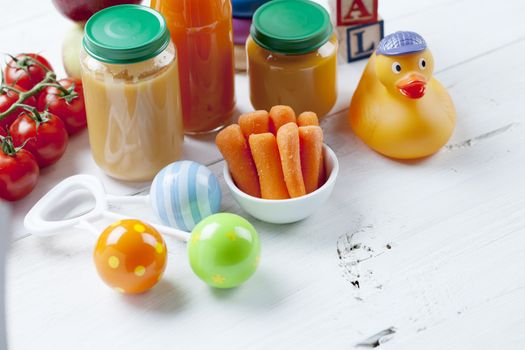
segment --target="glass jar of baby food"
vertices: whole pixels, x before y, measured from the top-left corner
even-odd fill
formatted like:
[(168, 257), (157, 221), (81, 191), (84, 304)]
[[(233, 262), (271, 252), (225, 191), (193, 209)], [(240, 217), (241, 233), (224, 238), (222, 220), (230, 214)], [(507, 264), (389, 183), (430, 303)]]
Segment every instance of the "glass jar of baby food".
[(230, 123), (235, 105), (234, 84), (234, 59), (232, 33), (232, 9), (230, 0), (151, 0), (151, 7), (161, 12), (166, 19), (172, 39), (176, 46), (178, 54), (184, 124), (185, 131), (190, 134), (212, 132)]
[(150, 8), (138, 5), (120, 5), (105, 9), (92, 16), (86, 24), (82, 50), (80, 56), (90, 144), (94, 160), (107, 174), (120, 180), (141, 181), (150, 180), (166, 165), (179, 159), (182, 154), (183, 133), (182, 112), (176, 52), (164, 19), (161, 14)]
[(251, 102), (255, 109), (269, 110), (274, 105), (289, 105), (297, 112), (312, 111), (321, 116), (326, 115), (335, 103), (337, 95), (336, 70), (337, 66), (337, 41), (327, 12), (322, 6), (307, 0), (274, 0), (263, 5), (255, 12), (250, 36), (247, 43), (248, 70)]

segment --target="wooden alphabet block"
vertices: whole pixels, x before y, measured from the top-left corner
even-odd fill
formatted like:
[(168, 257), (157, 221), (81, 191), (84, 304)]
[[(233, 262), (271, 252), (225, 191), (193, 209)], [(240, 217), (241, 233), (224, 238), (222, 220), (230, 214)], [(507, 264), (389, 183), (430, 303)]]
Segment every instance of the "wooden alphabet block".
[(336, 22), (338, 26), (343, 26), (364, 24), (378, 21), (378, 0), (336, 0)]
[(339, 44), (339, 52), (338, 59), (340, 63), (347, 63), (369, 57), (374, 52), (384, 35), (384, 24), (382, 18), (379, 21), (358, 26), (342, 27), (336, 27)]

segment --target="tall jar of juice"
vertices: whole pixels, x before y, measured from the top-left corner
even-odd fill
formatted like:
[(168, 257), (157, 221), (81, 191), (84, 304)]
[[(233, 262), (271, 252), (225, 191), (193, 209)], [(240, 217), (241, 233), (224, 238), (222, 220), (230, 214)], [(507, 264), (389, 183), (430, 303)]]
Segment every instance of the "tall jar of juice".
[(93, 15), (86, 24), (83, 45), (80, 55), (81, 71), (85, 97), (89, 137), (93, 158), (102, 170), (111, 176), (122, 180), (141, 181), (150, 180), (166, 165), (180, 159), (182, 152), (183, 135), (182, 110), (176, 52), (164, 19), (160, 13), (148, 7), (137, 5), (121, 5), (107, 8)]
[(187, 133), (203, 133), (216, 130), (230, 123), (235, 103), (234, 90), (234, 71), (232, 23), (232, 12), (230, 0), (151, 0), (151, 6), (163, 14), (168, 24), (172, 39), (177, 48), (184, 122), (184, 128)]

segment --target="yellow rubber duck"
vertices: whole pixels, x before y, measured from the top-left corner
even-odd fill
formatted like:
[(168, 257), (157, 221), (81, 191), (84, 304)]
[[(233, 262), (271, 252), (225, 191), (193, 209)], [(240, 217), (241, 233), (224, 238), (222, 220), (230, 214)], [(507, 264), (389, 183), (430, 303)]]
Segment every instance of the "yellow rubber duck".
[(413, 159), (428, 156), (436, 152), (449, 140), (456, 123), (456, 112), (451, 98), (445, 89), (433, 76), (434, 63), (432, 54), (428, 48), (424, 39), (417, 33), (404, 31), (394, 33), (385, 37), (380, 43), (375, 53), (371, 56), (350, 104), (349, 119), (353, 130), (369, 147), (386, 156), (401, 159)]

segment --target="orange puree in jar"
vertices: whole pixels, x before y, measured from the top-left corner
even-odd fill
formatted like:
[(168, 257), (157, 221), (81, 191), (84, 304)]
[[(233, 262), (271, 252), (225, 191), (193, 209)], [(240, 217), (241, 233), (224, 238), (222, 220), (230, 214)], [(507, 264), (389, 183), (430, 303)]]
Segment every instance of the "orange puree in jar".
[(151, 6), (162, 13), (168, 24), (172, 39), (177, 49), (185, 132), (191, 133), (200, 133), (212, 131), (222, 127), (230, 122), (235, 104), (234, 89), (234, 71), (231, 4), (229, 0), (152, 0)]
[(107, 174), (118, 179), (137, 181), (150, 180), (166, 165), (180, 159), (182, 153), (183, 131), (178, 68), (175, 49), (172, 43), (161, 15), (146, 7), (134, 5), (123, 5), (109, 8), (94, 15), (87, 23), (83, 49), (80, 55), (90, 143), (94, 160)]
[(312, 111), (321, 116), (326, 115), (336, 102), (337, 94), (336, 74), (337, 64), (337, 40), (333, 32), (328, 13), (319, 5), (307, 0), (283, 0), (279, 1), (271, 1), (260, 7), (255, 13), (251, 33), (246, 44), (248, 60), (248, 70), (251, 102), (256, 110), (268, 110), (275, 105), (288, 105), (296, 111)]

